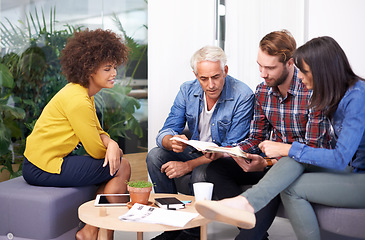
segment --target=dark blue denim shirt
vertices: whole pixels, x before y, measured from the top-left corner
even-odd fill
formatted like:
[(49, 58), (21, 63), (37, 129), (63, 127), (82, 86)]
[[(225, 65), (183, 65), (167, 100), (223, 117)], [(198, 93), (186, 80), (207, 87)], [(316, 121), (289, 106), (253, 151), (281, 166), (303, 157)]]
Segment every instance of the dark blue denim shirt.
[(332, 124), (337, 138), (337, 142), (334, 149), (330, 149), (312, 148), (298, 142), (294, 142), (289, 152), (289, 156), (299, 162), (306, 163), (332, 169), (343, 170), (349, 165), (353, 168), (353, 172), (365, 172), (365, 81), (358, 80), (355, 85), (349, 88), (340, 102), (332, 120)]
[[(221, 95), (217, 103), (211, 119), (211, 136), (213, 142), (221, 146), (231, 145), (242, 141), (248, 134), (253, 113), (254, 95), (252, 90), (244, 83), (227, 75)], [(159, 147), (163, 148), (162, 143), (162, 139), (167, 135), (172, 135), (181, 134), (187, 124), (188, 128), (192, 135), (191, 139), (195, 140), (199, 140), (199, 129), (198, 131), (199, 115), (204, 107), (203, 90), (198, 80), (196, 80), (186, 82), (182, 84), (169, 114), (165, 122), (163, 127), (159, 132), (156, 138), (156, 142)]]

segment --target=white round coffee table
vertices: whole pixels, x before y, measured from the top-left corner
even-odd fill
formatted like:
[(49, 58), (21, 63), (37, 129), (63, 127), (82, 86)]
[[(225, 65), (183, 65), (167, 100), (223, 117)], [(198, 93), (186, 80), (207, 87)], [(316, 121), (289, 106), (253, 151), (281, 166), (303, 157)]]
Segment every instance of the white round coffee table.
[[(118, 207), (106, 207), (102, 209), (103, 213), (100, 214), (102, 208), (94, 206), (94, 199), (81, 205), (78, 210), (80, 220), (86, 223), (100, 228), (99, 233), (100, 239), (102, 240), (106, 239), (106, 229), (118, 231), (122, 231), (137, 232), (137, 240), (143, 240), (143, 232), (150, 232), (169, 231), (185, 229), (201, 226), (201, 240), (207, 240), (207, 225), (210, 221), (200, 215), (189, 222), (183, 227), (177, 227), (159, 224), (121, 221), (118, 217), (124, 214), (129, 210), (126, 206)], [(196, 213), (195, 206), (194, 208), (195, 200), (194, 196), (190, 196), (181, 194), (154, 194), (152, 193), (149, 200), (154, 203), (154, 198), (163, 197), (175, 197), (182, 201), (192, 200), (191, 204), (186, 205), (185, 209), (176, 210), (179, 211), (192, 212)]]

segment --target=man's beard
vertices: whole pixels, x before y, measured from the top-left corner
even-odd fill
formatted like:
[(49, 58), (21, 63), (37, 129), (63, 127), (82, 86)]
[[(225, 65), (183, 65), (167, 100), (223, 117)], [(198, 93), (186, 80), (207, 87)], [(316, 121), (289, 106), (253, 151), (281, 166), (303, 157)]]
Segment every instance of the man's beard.
[(267, 86), (272, 87), (276, 87), (284, 83), (286, 80), (289, 74), (288, 68), (284, 67), (283, 71), (280, 77), (276, 80), (271, 83), (267, 83), (266, 81)]

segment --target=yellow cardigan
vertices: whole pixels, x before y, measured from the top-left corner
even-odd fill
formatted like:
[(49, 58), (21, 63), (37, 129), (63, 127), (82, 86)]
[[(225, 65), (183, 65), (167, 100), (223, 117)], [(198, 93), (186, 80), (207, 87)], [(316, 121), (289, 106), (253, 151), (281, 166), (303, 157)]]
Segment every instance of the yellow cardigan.
[(92, 157), (98, 159), (102, 159), (105, 157), (106, 149), (99, 135), (104, 134), (109, 136), (101, 127), (98, 119), (96, 113), (94, 97), (88, 97), (88, 89), (83, 87), (79, 84), (69, 83), (54, 96), (46, 106), (38, 119), (32, 132), (28, 137), (26, 141), (26, 148), (24, 154), (27, 159), (35, 165), (46, 172), (59, 174), (61, 171), (61, 166), (63, 162), (63, 158), (73, 151), (79, 142), (82, 143), (87, 153)]

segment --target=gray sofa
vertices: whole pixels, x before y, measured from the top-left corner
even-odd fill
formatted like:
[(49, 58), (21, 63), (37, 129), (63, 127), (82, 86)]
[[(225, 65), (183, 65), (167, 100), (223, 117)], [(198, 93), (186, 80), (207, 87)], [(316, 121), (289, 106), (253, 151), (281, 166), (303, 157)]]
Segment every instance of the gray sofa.
[[(313, 204), (320, 226), (321, 230), (321, 236), (323, 240), (356, 240), (365, 239), (365, 209), (357, 209), (339, 208), (326, 206), (317, 204)], [(190, 194), (188, 183), (190, 178), (190, 174), (189, 174), (182, 177), (175, 179), (175, 182), (178, 192), (185, 194)], [(280, 204), (277, 214), (278, 217), (286, 218), (284, 207)], [(243, 191), (251, 186), (242, 186)]]
[(26, 183), (23, 177), (20, 177), (0, 183), (0, 240), (10, 239), (19, 240), (28, 240), (32, 239), (47, 240), (66, 240), (75, 239), (75, 234), (79, 224), (78, 213), (78, 208), (81, 204), (94, 198), (98, 186), (75, 187), (69, 188), (41, 187), (33, 186)]

